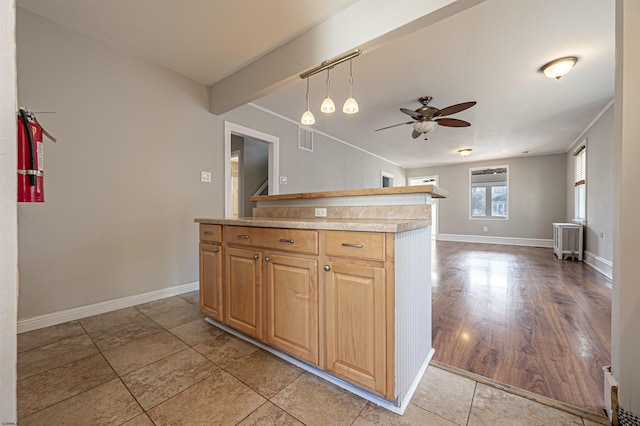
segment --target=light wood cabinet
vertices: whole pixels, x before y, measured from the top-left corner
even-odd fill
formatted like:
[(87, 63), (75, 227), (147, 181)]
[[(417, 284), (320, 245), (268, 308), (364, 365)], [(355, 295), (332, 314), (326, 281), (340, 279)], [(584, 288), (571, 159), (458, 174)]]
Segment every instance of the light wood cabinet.
[(353, 264), (346, 261), (325, 262), (323, 276), (325, 303), (325, 345), (326, 371), (389, 399), (394, 395), (387, 395), (387, 339), (385, 269), (381, 267)]
[[(201, 310), (211, 317), (237, 330), (306, 362), (317, 366), (329, 373), (391, 401), (396, 399), (394, 364), (394, 235), (375, 232), (323, 231), (235, 226), (201, 229), (200, 262)], [(220, 238), (220, 243), (211, 242)]]
[(200, 243), (199, 248), (200, 267), (199, 268), (200, 308), (202, 312), (214, 319), (221, 321), (223, 320), (223, 277), (222, 273), (223, 255), (223, 248), (219, 245)]
[(269, 253), (265, 258), (266, 267), (267, 313), (266, 339), (267, 343), (301, 359), (316, 365), (319, 361), (318, 352), (318, 261), (314, 259), (294, 256)]
[(263, 336), (263, 255), (261, 251), (257, 250), (227, 247), (225, 258), (225, 296), (224, 323), (252, 337), (262, 340)]

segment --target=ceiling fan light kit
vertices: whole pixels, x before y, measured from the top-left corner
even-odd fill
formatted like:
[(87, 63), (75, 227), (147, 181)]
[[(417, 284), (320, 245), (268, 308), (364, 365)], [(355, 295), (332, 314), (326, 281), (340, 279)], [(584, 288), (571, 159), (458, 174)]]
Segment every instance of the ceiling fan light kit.
[(546, 77), (558, 80), (572, 70), (579, 58), (575, 56), (569, 56), (567, 57), (559, 58), (545, 64), (541, 67), (539, 71), (543, 73)]
[(301, 79), (307, 79), (307, 94), (306, 92), (307, 107), (301, 119), (301, 123), (307, 125), (313, 125), (315, 120), (309, 106), (309, 77), (327, 69), (327, 78), (326, 82), (327, 88), (326, 96), (322, 103), (320, 108), (323, 113), (333, 113), (336, 109), (334, 101), (329, 97), (329, 89), (330, 85), (329, 70), (339, 64), (348, 60), (350, 68), (349, 79), (349, 96), (342, 107), (345, 114), (354, 114), (359, 112), (359, 106), (352, 94), (353, 84), (352, 59), (360, 55), (362, 51), (359, 49), (332, 59), (324, 61), (316, 67), (299, 75)]
[(428, 105), (433, 98), (430, 96), (424, 96), (417, 99), (423, 106), (415, 110), (411, 110), (406, 108), (400, 108), (400, 111), (410, 116), (414, 120), (377, 129), (374, 131), (379, 131), (402, 125), (413, 124), (412, 136), (415, 140), (423, 134), (427, 134), (433, 131), (438, 125), (448, 127), (467, 127), (471, 125), (468, 121), (452, 118), (439, 118), (441, 117), (451, 115), (465, 110), (475, 105), (476, 101), (471, 101), (457, 104), (441, 109)]

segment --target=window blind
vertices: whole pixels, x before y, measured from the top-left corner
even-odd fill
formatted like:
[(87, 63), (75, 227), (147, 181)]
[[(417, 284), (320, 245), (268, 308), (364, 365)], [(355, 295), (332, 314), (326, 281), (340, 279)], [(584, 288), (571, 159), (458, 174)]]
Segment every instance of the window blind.
[(574, 171), (575, 169), (575, 186), (582, 185), (586, 183), (586, 147), (582, 146), (574, 155), (575, 166)]

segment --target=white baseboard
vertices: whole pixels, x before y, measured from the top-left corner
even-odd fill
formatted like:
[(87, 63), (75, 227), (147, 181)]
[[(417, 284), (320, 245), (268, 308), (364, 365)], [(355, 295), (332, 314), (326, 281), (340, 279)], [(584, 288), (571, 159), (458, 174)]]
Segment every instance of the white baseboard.
[(489, 236), (469, 235), (445, 234), (439, 233), (437, 240), (443, 241), (464, 242), (472, 243), (495, 244), (506, 245), (525, 246), (536, 247), (553, 248), (553, 239), (547, 239), (522, 238), (510, 237), (499, 237)]
[(106, 301), (63, 310), (33, 317), (18, 320), (17, 327), (18, 334), (62, 323), (87, 317), (152, 301), (198, 290), (199, 288), (199, 281), (175, 286), (164, 289), (136, 295)]
[(590, 252), (584, 251), (583, 261), (590, 266), (608, 278), (612, 280), (612, 272), (613, 268), (612, 261), (605, 259)]

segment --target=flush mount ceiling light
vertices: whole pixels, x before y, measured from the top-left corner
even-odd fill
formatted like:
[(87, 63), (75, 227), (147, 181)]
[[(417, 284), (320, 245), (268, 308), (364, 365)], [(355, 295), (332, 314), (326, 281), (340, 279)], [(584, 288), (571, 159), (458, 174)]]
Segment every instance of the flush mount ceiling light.
[(306, 110), (303, 114), (301, 118), (301, 123), (305, 125), (312, 125), (315, 123), (315, 119), (309, 108), (309, 80), (307, 77), (306, 103)]
[(568, 73), (574, 67), (578, 60), (578, 57), (573, 56), (569, 56), (554, 60), (542, 66), (540, 70), (546, 77), (551, 78), (559, 79)]
[(461, 156), (465, 157), (469, 156), (472, 151), (472, 149), (468, 148), (464, 148), (466, 149), (461, 149), (457, 151)]

